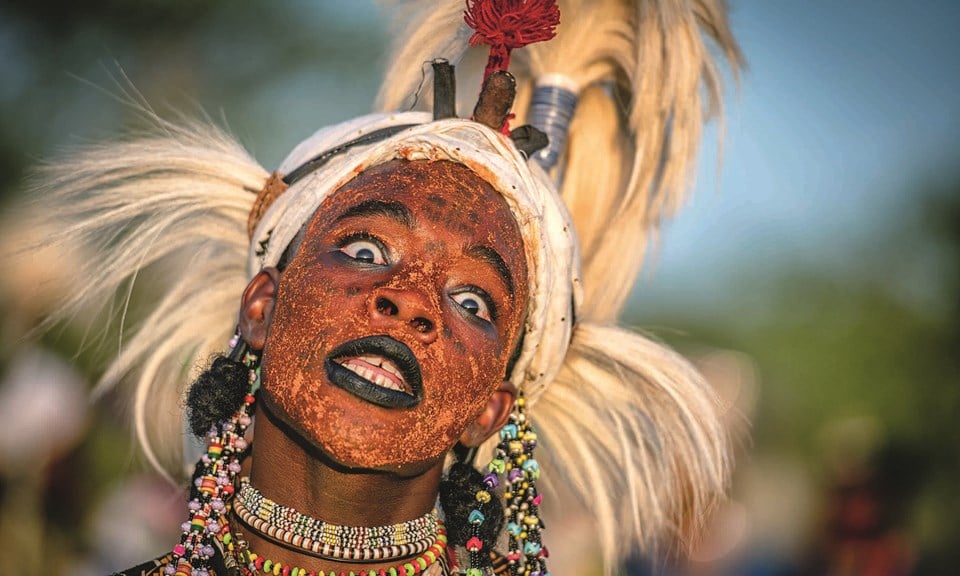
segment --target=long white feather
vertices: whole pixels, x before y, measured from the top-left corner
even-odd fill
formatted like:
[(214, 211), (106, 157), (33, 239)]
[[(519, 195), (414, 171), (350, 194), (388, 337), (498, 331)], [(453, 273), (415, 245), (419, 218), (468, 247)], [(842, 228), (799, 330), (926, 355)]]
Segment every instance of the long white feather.
[(164, 271), (162, 298), (149, 308), (153, 311), (135, 327), (123, 326), (121, 344), (95, 389), (100, 394), (129, 378), (134, 381), (133, 408), (135, 431), (149, 461), (160, 470), (180, 471), (180, 443), (172, 441), (181, 435), (179, 408), (188, 370), (198, 361), (224, 350), (230, 327), (234, 325), (246, 276), (244, 265), (248, 249), (245, 222), (254, 199), (268, 175), (232, 137), (205, 122), (179, 125), (161, 120), (142, 108), (154, 124), (153, 132), (122, 142), (88, 147), (42, 167), (34, 179), (32, 210), (56, 222), (55, 232), (41, 242), (45, 245), (89, 248), (73, 251), (76, 281), (63, 296), (47, 324), (76, 315), (83, 308), (108, 306), (118, 292), (128, 294), (121, 306), (126, 308), (132, 284), (144, 269)]

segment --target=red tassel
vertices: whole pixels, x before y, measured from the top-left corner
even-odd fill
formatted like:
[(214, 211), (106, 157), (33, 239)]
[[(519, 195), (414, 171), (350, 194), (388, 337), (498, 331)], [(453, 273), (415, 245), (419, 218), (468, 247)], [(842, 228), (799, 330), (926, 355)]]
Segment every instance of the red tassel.
[(481, 44), (490, 44), (490, 54), (484, 74), (484, 81), (493, 72), (508, 69), (511, 50), (536, 42), (549, 40), (555, 36), (560, 16), (556, 0), (466, 0), (465, 22), (475, 31), (469, 42), (472, 47)]

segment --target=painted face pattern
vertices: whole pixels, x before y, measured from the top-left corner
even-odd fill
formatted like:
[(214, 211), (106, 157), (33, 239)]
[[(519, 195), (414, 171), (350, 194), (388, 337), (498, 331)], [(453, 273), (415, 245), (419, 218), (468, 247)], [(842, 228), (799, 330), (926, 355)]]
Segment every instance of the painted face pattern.
[(502, 380), (517, 341), (528, 294), (522, 237), (504, 199), (486, 182), (464, 166), (446, 161), (394, 161), (366, 170), (323, 202), (307, 229), (299, 250), (281, 276), (263, 358), (264, 396), (269, 406), (302, 436), (341, 465), (384, 469), (434, 461), (446, 452), (482, 410)]

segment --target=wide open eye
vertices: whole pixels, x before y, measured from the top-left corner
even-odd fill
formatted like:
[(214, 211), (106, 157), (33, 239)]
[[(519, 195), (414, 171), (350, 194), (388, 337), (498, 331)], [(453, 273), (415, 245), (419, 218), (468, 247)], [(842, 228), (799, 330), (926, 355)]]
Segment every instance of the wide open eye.
[(450, 296), (464, 311), (492, 323), (494, 316), (494, 308), (485, 292), (477, 288), (471, 287), (452, 294)]
[(366, 264), (387, 265), (385, 250), (381, 244), (372, 237), (367, 237), (359, 238), (355, 237), (352, 239), (348, 239), (340, 245), (340, 251), (354, 260)]

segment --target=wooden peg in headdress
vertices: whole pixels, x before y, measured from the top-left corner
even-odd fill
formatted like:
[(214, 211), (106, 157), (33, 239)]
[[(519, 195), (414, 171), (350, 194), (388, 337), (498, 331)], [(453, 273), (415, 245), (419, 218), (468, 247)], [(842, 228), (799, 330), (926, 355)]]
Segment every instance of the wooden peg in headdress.
[(456, 90), (454, 68), (447, 60), (438, 58), (431, 62), (434, 74), (434, 81), (433, 96), (434, 100), (433, 107), (434, 120), (456, 117)]

